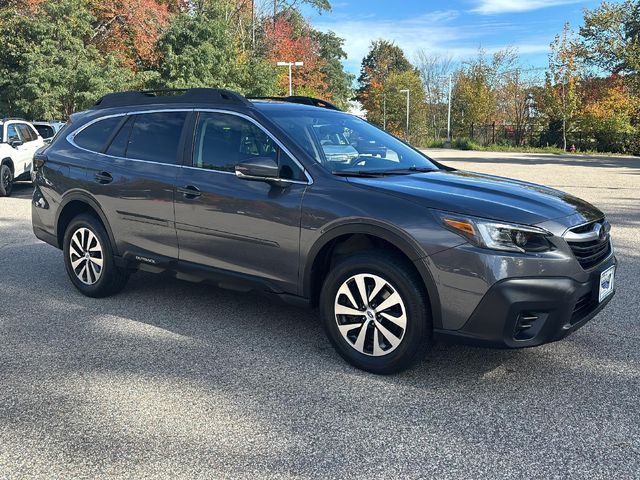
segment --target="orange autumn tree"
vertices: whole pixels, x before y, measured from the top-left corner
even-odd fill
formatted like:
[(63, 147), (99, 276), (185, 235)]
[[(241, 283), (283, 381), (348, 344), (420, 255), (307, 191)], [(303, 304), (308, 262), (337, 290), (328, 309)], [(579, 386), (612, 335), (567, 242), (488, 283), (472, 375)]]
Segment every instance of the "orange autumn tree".
[[(320, 45), (313, 34), (313, 30), (301, 16), (294, 14), (279, 15), (274, 23), (266, 22), (265, 27), (265, 34), (268, 51), (268, 60), (273, 64), (280, 61), (288, 62), (304, 61), (304, 67), (293, 67), (293, 90), (295, 95), (305, 95), (330, 99), (332, 94), (328, 90), (325, 75), (322, 70), (327, 61), (321, 57)], [(281, 68), (279, 75), (279, 85), (280, 93), (284, 95), (288, 94), (289, 81), (287, 68)]]
[(162, 30), (168, 23), (170, 16), (170, 5), (166, 2), (155, 0), (138, 0), (133, 2), (125, 0), (90, 0), (91, 11), (96, 17), (95, 33), (92, 43), (96, 45), (99, 50), (105, 52), (116, 52), (130, 68), (135, 70), (142, 65), (154, 63), (157, 59), (155, 49), (155, 45)]

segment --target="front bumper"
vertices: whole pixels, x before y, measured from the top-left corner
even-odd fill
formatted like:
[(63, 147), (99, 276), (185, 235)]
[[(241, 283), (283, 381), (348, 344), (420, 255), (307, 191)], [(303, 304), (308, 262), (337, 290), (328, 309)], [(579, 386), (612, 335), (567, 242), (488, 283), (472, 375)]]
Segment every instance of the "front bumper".
[(601, 311), (612, 298), (615, 291), (599, 304), (598, 299), (598, 286), (601, 272), (618, 263), (613, 256), (589, 273), (589, 279), (585, 282), (580, 282), (570, 278), (553, 277), (508, 278), (494, 284), (486, 293), (468, 320), (460, 330), (436, 329), (434, 333), (439, 338), (470, 344), (506, 348), (518, 348), (535, 346), (561, 339), (580, 328)]

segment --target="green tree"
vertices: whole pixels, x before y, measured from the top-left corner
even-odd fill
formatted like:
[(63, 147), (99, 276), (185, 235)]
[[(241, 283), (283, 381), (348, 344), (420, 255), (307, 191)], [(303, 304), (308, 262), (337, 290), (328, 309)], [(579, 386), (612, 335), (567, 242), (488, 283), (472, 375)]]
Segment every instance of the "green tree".
[(564, 27), (561, 35), (557, 35), (555, 39), (551, 44), (551, 52), (549, 56), (549, 69), (546, 75), (545, 87), (546, 95), (547, 114), (550, 119), (550, 124), (560, 125), (562, 137), (562, 147), (567, 150), (567, 132), (571, 129), (579, 111), (579, 97), (577, 91), (577, 86), (580, 75), (576, 44), (568, 23)]
[(392, 93), (391, 88), (387, 89), (387, 80), (392, 73), (415, 72), (414, 68), (405, 55), (402, 49), (393, 43), (386, 40), (379, 40), (372, 42), (369, 52), (362, 62), (361, 73), (358, 79), (359, 86), (356, 97), (361, 103), (367, 112), (368, 119), (383, 126), (387, 90)]
[(273, 93), (276, 87), (276, 75), (275, 66), (269, 65), (262, 59), (247, 53), (241, 54), (238, 50), (236, 40), (223, 16), (212, 9), (207, 11), (182, 13), (175, 18), (159, 40), (157, 49), (161, 58), (158, 68), (159, 78), (153, 82), (153, 86), (171, 88), (216, 87), (233, 89), (249, 95), (268, 95)]
[(408, 139), (412, 144), (422, 144), (426, 137), (426, 128), (424, 110), (425, 96), (423, 83), (418, 73), (414, 70), (407, 71), (391, 71), (386, 78), (384, 87), (379, 85), (371, 89), (369, 97), (370, 104), (374, 107), (367, 111), (367, 119), (373, 123), (386, 126), (386, 130), (401, 138), (406, 138), (407, 104), (407, 98), (405, 90), (409, 90), (409, 126)]
[(87, 3), (81, 0), (58, 0), (43, 3), (37, 13), (28, 13), (11, 6), (4, 7), (0, 9), (0, 87), (0, 112), (19, 115), (29, 118), (66, 118), (73, 112), (88, 107), (101, 96), (115, 89), (124, 89), (134, 81), (133, 74), (113, 55), (100, 53), (90, 42), (93, 32), (92, 24), (95, 19), (88, 10)]
[(626, 0), (621, 3), (613, 3), (605, 1), (596, 9), (586, 11), (584, 17), (584, 26), (580, 28), (581, 46), (579, 53), (587, 62), (612, 73), (640, 75), (640, 0)]
[(352, 86), (355, 76), (345, 71), (343, 66), (341, 60), (347, 58), (347, 54), (343, 49), (344, 40), (331, 31), (326, 33), (314, 31), (317, 40), (320, 46), (320, 56), (325, 59), (326, 63), (321, 69), (325, 77), (327, 84), (327, 89), (331, 96), (331, 100), (339, 107), (344, 109), (348, 107), (348, 102), (353, 96), (353, 88)]

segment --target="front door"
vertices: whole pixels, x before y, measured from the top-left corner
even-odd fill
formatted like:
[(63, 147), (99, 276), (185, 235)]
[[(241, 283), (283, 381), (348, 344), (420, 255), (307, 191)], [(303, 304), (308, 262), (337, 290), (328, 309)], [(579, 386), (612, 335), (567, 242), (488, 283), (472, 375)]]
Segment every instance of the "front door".
[[(175, 210), (180, 260), (186, 261), (260, 278), (289, 291), (297, 286), (301, 204), (308, 180), (301, 166), (288, 155), (279, 143), (255, 122), (246, 117), (229, 113), (211, 112), (200, 112), (197, 118), (192, 150), (192, 165), (183, 167), (178, 177)], [(234, 166), (241, 160), (266, 156), (273, 158), (279, 165), (282, 182), (280, 186), (263, 181), (252, 181), (235, 177)]]

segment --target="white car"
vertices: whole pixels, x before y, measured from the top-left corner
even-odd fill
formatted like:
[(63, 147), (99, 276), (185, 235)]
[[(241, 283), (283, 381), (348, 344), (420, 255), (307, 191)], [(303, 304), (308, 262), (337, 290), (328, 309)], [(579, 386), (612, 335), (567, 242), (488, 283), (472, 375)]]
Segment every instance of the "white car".
[(1, 137), (0, 148), (0, 197), (10, 195), (14, 181), (19, 180), (30, 180), (30, 171), (34, 154), (44, 143), (42, 138), (31, 124), (23, 120), (11, 119), (0, 120)]

